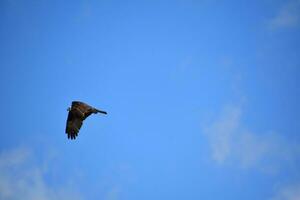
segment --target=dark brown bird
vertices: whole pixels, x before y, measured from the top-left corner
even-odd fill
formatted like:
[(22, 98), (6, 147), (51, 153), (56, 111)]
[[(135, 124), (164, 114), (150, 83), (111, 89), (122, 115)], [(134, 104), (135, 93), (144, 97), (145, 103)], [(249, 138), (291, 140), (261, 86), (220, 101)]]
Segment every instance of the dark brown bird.
[(78, 133), (81, 127), (83, 122), (86, 118), (92, 114), (102, 113), (103, 114), (108, 114), (104, 111), (102, 111), (90, 106), (85, 103), (78, 101), (73, 101), (70, 109), (69, 107), (68, 110), (69, 111), (66, 125), (66, 129), (65, 131), (67, 135), (68, 133), (68, 139), (75, 139), (78, 135)]

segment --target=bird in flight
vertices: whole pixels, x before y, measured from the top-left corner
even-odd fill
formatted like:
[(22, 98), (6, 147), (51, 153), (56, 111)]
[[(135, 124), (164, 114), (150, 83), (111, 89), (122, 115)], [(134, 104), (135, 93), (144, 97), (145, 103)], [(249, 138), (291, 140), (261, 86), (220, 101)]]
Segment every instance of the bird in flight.
[(75, 139), (78, 135), (78, 133), (81, 127), (83, 122), (86, 118), (92, 114), (102, 113), (103, 114), (107, 114), (107, 112), (99, 110), (85, 103), (78, 101), (73, 101), (71, 107), (68, 108), (68, 112), (69, 111), (66, 125), (66, 129), (65, 131), (67, 135), (68, 133), (68, 139)]

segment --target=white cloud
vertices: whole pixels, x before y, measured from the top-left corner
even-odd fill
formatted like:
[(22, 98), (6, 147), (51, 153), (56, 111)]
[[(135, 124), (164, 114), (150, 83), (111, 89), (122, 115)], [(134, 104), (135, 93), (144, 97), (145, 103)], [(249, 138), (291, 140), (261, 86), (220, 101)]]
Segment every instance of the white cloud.
[(204, 134), (207, 136), (211, 150), (211, 155), (214, 161), (221, 165), (226, 164), (232, 164), (244, 168), (256, 168), (265, 172), (272, 173), (276, 172), (286, 165), (292, 165), (296, 160), (300, 158), (300, 152), (299, 145), (276, 133), (271, 131), (264, 133), (255, 133), (245, 127), (241, 122), (242, 110), (240, 106), (227, 106), (218, 118), (205, 125), (203, 129)]
[(0, 168), (11, 167), (16, 166), (22, 163), (27, 159), (28, 159), (30, 153), (29, 150), (23, 147), (23, 148), (14, 149), (10, 151), (7, 151), (1, 152), (0, 157)]
[(283, 28), (294, 27), (298, 25), (299, 25), (300, 19), (300, 2), (299, 0), (295, 0), (287, 3), (283, 6), (282, 7), (276, 16), (274, 16), (274, 18), (270, 20), (269, 24), (270, 28), (274, 29)]
[(211, 147), (212, 149), (212, 156), (215, 161), (221, 164), (225, 162), (230, 156), (232, 152), (232, 139), (238, 126), (241, 112), (239, 108), (235, 108), (231, 107), (233, 108), (226, 108), (226, 110), (219, 118), (219, 119), (213, 122), (209, 125), (205, 127), (204, 131), (209, 138)]
[(62, 188), (56, 188), (47, 183), (45, 176), (46, 176), (42, 165), (36, 163), (34, 157), (32, 153), (29, 149), (25, 148), (20, 148), (9, 151), (5, 151), (0, 153), (0, 199), (5, 199), (16, 200), (20, 199), (27, 200), (39, 199), (40, 200), (77, 200), (81, 199), (77, 192), (72, 190), (69, 186)]
[(295, 183), (297, 184), (293, 184), (282, 187), (277, 193), (271, 200), (300, 200), (300, 183)]

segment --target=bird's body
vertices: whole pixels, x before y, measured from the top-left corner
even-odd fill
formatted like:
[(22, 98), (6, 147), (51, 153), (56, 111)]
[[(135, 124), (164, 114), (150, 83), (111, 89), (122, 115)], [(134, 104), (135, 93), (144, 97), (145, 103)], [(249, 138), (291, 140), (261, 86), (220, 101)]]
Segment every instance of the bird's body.
[(68, 139), (75, 139), (81, 127), (83, 122), (86, 118), (92, 114), (102, 113), (103, 114), (108, 114), (104, 111), (102, 111), (92, 107), (85, 103), (78, 101), (73, 101), (71, 106), (72, 107), (68, 109), (69, 112), (67, 120), (66, 129), (65, 131), (68, 135)]

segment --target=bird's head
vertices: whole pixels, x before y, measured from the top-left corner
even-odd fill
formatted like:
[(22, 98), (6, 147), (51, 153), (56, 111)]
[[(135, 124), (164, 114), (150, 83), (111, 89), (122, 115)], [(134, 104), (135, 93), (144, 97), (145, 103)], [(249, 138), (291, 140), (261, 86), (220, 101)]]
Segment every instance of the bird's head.
[(70, 111), (71, 109), (71, 107), (69, 107), (68, 106), (67, 111)]

